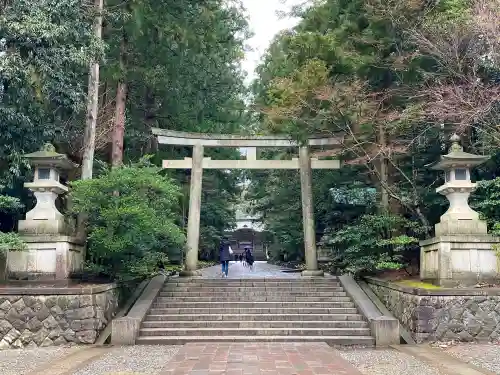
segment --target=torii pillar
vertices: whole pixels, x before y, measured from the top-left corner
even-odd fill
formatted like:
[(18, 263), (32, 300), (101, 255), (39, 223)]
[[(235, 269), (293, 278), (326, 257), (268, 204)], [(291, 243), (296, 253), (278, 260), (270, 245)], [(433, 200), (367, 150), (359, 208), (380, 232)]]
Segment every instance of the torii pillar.
[(311, 160), (309, 154), (309, 146), (301, 146), (299, 149), (299, 165), (300, 171), (301, 193), (303, 224), (306, 270), (302, 271), (302, 276), (314, 277), (315, 276), (323, 276), (324, 272), (318, 268), (316, 241), (316, 237), (314, 215), (314, 207), (312, 187), (312, 175)]
[(188, 219), (187, 232), (187, 244), (185, 264), (185, 269), (179, 274), (182, 276), (195, 276), (199, 275), (199, 271), (197, 270), (199, 238), (200, 234), (200, 221), (201, 205), (202, 187), (203, 167), (204, 147), (200, 144), (193, 145), (191, 175)]

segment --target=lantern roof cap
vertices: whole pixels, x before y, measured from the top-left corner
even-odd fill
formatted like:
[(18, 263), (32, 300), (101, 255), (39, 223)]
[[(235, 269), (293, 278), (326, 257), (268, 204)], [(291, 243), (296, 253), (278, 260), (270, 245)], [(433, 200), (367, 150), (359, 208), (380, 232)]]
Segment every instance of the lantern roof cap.
[(28, 158), (30, 164), (35, 167), (51, 167), (63, 170), (70, 170), (76, 168), (76, 164), (71, 161), (67, 156), (63, 154), (57, 153), (55, 147), (51, 143), (47, 143), (42, 146), (40, 150), (35, 152), (23, 155), (27, 160)]
[(446, 155), (441, 155), (440, 160), (434, 163), (428, 165), (431, 169), (436, 170), (445, 170), (458, 167), (466, 167), (471, 168), (481, 164), (490, 158), (490, 156), (484, 155), (479, 155), (468, 153), (463, 151), (463, 147), (460, 142), (460, 137), (456, 134), (454, 134), (449, 138), (452, 143)]

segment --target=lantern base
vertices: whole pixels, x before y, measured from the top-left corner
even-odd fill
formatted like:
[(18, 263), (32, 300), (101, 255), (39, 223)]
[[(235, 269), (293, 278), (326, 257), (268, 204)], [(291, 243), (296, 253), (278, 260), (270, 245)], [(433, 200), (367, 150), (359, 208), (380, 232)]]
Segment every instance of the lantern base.
[(20, 220), (18, 223), (18, 231), (20, 234), (31, 235), (49, 235), (66, 234), (68, 230), (66, 221), (62, 218), (60, 219), (31, 220)]
[(421, 249), (420, 270), (420, 278), (442, 287), (467, 286), (472, 286), (484, 282), (500, 281), (500, 260), (495, 251), (495, 245), (500, 244), (500, 238), (488, 235), (450, 235), (448, 236), (439, 236), (429, 239), (420, 242)]
[(481, 220), (477, 219), (473, 220), (448, 218), (445, 221), (442, 216), (440, 223), (435, 224), (435, 231), (436, 237), (443, 236), (456, 235), (460, 236), (467, 235), (487, 235), (487, 225), (486, 221)]
[(7, 259), (7, 266), (9, 278), (35, 280), (63, 280), (68, 278), (74, 273), (81, 271), (83, 267), (85, 248), (84, 242), (76, 238), (67, 236), (55, 235), (46, 235), (44, 236), (22, 236), (22, 240), (27, 244), (28, 249), (24, 251), (9, 251)]

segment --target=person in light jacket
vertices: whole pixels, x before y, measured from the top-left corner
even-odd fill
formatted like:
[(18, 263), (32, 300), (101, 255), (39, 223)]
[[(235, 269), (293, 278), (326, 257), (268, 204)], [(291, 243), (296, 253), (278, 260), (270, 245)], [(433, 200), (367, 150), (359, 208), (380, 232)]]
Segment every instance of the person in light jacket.
[(232, 251), (229, 240), (225, 237), (224, 237), (221, 242), (220, 249), (220, 260), (222, 267), (222, 277), (228, 278), (228, 272), (229, 262), (232, 258), (233, 251)]

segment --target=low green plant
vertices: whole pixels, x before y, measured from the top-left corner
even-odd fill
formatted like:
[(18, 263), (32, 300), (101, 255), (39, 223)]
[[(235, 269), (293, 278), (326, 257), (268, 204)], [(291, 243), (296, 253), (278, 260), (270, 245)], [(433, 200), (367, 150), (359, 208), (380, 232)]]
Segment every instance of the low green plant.
[(23, 251), (28, 249), (26, 244), (17, 233), (11, 232), (3, 233), (5, 232), (0, 232), (0, 253), (6, 253), (9, 251)]
[(11, 213), (16, 212), (21, 210), (24, 206), (20, 201), (18, 198), (6, 195), (0, 194), (0, 212)]
[(399, 269), (405, 266), (404, 253), (415, 248), (418, 243), (418, 239), (409, 233), (418, 233), (419, 228), (415, 227), (415, 223), (408, 221), (402, 217), (388, 214), (379, 214), (377, 215), (364, 215), (354, 224), (345, 226), (340, 230), (328, 230), (322, 240), (322, 246), (329, 248), (333, 257), (333, 263), (339, 270), (356, 275), (364, 274), (387, 269)]
[(148, 277), (170, 266), (169, 258), (179, 255), (186, 239), (178, 223), (180, 189), (171, 179), (161, 174), (161, 169), (143, 159), (139, 163), (112, 169), (101, 174), (98, 178), (73, 182), (71, 194), (72, 214), (83, 214), (87, 219), (88, 246), (86, 264), (86, 271), (114, 279), (123, 279), (133, 277)]

